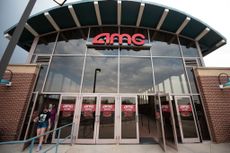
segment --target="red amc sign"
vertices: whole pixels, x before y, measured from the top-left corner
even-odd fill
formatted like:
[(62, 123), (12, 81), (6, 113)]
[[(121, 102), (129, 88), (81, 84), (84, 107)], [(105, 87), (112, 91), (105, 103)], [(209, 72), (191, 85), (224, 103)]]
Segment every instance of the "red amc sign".
[(139, 46), (144, 45), (144, 41), (145, 37), (143, 34), (137, 33), (131, 36), (128, 34), (123, 33), (125, 34), (112, 33), (114, 34), (106, 33), (102, 33), (100, 34), (99, 34), (93, 38), (93, 44), (96, 45), (113, 45), (114, 43), (114, 38), (117, 37), (118, 39), (119, 44), (122, 45), (124, 37), (125, 39), (126, 37), (127, 43), (128, 45), (135, 44), (133, 45)]

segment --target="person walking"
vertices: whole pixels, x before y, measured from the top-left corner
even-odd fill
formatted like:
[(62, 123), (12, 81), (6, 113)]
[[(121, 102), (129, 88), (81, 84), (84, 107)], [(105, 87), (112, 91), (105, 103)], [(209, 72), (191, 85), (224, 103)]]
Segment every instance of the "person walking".
[[(46, 105), (43, 110), (34, 120), (36, 122), (37, 120), (37, 136), (42, 135), (44, 134), (48, 127), (49, 130), (51, 125), (50, 113)], [(40, 138), (39, 136), (39, 143), (36, 151), (38, 152), (39, 151), (42, 149), (42, 145), (44, 137), (45, 136), (41, 136)]]

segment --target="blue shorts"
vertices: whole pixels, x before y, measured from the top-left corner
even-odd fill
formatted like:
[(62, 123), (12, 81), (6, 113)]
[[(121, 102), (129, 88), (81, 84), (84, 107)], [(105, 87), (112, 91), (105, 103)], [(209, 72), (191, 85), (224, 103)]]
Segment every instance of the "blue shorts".
[(37, 127), (38, 128), (48, 128), (48, 122), (38, 122)]

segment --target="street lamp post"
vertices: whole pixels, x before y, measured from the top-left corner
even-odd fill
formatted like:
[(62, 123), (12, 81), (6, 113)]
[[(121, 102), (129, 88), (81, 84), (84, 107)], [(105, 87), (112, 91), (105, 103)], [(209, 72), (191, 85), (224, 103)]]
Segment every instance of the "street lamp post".
[(101, 69), (100, 68), (96, 68), (94, 74), (94, 80), (93, 93), (95, 93), (96, 84), (97, 72), (101, 72)]
[[(0, 64), (0, 82), (1, 80), (2, 79), (8, 64), (15, 48), (22, 33), (25, 25), (34, 6), (37, 0), (29, 0), (29, 1), (22, 15), (20, 20), (19, 21), (18, 26), (17, 24), (16, 28), (13, 33), (12, 37), (11, 37), (6, 49), (1, 59)], [(54, 0), (55, 2), (61, 6), (67, 1), (65, 0)]]

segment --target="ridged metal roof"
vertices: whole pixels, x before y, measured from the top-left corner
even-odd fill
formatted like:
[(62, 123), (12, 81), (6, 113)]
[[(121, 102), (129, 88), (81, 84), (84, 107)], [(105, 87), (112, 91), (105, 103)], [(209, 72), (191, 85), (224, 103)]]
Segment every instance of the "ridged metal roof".
[[(51, 32), (63, 30), (68, 28), (93, 26), (114, 25), (134, 26), (142, 28), (149, 28), (161, 31), (165, 31), (189, 38), (199, 42), (202, 49), (202, 54), (206, 55), (225, 44), (227, 43), (226, 39), (219, 33), (209, 26), (197, 19), (187, 14), (172, 8), (165, 6), (145, 1), (137, 1), (133, 0), (129, 1), (124, 0), (120, 1), (108, 0), (104, 1), (104, 0), (97, 1), (91, 0), (84, 0), (73, 3), (67, 4), (61, 7), (55, 7), (45, 11), (39, 13), (29, 18), (21, 37), (18, 43), (18, 45), (27, 50), (29, 49), (35, 36), (43, 35)], [(5, 34), (13, 35), (12, 34), (16, 26), (14, 26), (5, 32)]]

